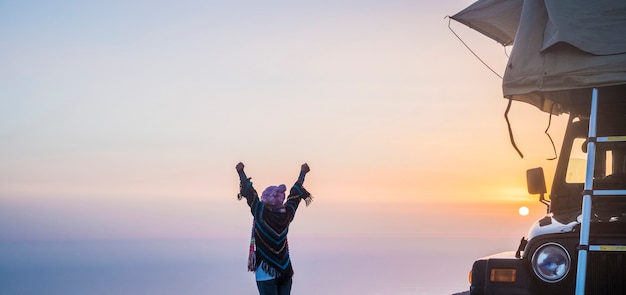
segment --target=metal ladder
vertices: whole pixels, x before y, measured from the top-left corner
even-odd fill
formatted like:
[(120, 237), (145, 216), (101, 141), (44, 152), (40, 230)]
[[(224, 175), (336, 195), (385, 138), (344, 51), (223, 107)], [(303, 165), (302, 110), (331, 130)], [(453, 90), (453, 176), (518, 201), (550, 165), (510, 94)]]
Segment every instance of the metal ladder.
[(596, 153), (596, 143), (619, 142), (626, 142), (626, 136), (596, 137), (596, 131), (598, 100), (598, 90), (594, 87), (592, 94), (591, 108), (589, 126), (589, 135), (587, 149), (587, 158), (586, 175), (584, 187), (584, 194), (582, 204), (582, 217), (580, 233), (580, 238), (578, 254), (576, 285), (576, 295), (584, 295), (585, 291), (588, 251), (626, 251), (626, 245), (589, 245), (592, 209), (592, 197), (613, 196), (626, 196), (626, 190), (593, 190), (593, 181)]

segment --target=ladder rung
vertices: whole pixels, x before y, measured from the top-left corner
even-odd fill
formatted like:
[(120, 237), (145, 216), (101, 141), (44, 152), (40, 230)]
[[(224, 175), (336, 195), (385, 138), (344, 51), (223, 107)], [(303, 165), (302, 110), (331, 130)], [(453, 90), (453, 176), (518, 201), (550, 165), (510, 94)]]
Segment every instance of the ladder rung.
[(596, 140), (598, 142), (626, 142), (626, 136), (610, 136), (606, 137), (597, 137)]
[(626, 190), (594, 190), (592, 191), (594, 196), (618, 196), (622, 195), (626, 196)]
[(621, 252), (626, 252), (626, 245), (590, 245), (589, 247), (589, 251), (602, 251)]

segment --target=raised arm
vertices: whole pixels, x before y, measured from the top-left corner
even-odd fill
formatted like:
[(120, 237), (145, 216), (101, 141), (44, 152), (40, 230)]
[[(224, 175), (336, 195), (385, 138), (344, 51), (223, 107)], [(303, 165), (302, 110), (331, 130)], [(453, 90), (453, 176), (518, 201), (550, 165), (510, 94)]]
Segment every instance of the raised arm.
[[(298, 178), (295, 183), (292, 187), (289, 194), (288, 201), (295, 201), (299, 202), (302, 198), (305, 200), (307, 207), (312, 201), (312, 196), (303, 186), (306, 174), (311, 170), (307, 163), (301, 165), (300, 172)], [(298, 207), (296, 205), (294, 209)]]
[(237, 196), (239, 200), (245, 197), (247, 201), (248, 205), (252, 206), (255, 201), (258, 201), (258, 195), (255, 189), (254, 189), (250, 180), (246, 175), (244, 171), (244, 165), (241, 161), (235, 167), (240, 179), (240, 191)]
[(301, 165), (301, 168), (299, 176), (296, 182), (296, 184), (302, 186), (306, 175), (310, 170), (310, 169), (307, 163), (305, 163)]
[(248, 179), (244, 171), (244, 169), (245, 165), (241, 162), (239, 162), (235, 167), (237, 172), (239, 176), (241, 181), (246, 180)]

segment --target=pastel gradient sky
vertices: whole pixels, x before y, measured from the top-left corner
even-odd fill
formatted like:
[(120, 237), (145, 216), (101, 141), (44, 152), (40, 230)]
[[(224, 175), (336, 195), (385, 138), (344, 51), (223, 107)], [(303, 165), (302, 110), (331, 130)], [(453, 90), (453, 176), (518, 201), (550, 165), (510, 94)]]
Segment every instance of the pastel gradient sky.
[[(305, 183), (316, 199), (311, 206), (300, 210), (292, 234), (305, 236), (392, 236), (464, 238), (481, 236), (500, 237), (512, 248), (534, 220), (546, 209), (525, 191), (525, 169), (543, 166), (549, 179), (554, 170), (552, 146), (544, 133), (549, 117), (530, 106), (515, 102), (510, 114), (517, 142), (526, 156), (521, 160), (510, 144), (503, 115), (507, 101), (501, 97), (501, 80), (477, 61), (449, 31), (446, 16), (458, 12), (474, 1), (463, 0), (445, 1), (205, 1), (185, 0), (177, 1), (5, 1), (0, 3), (0, 240), (168, 238), (216, 238), (248, 235), (251, 217), (244, 203), (236, 200), (238, 185), (234, 164), (243, 161), (257, 188), (294, 181), (301, 163), (308, 162), (312, 170)], [(507, 60), (505, 50), (495, 42), (454, 22), (451, 26), (500, 74)], [(558, 147), (566, 119), (554, 116), (550, 131)], [(529, 217), (518, 216), (517, 209), (523, 205), (532, 209)]]

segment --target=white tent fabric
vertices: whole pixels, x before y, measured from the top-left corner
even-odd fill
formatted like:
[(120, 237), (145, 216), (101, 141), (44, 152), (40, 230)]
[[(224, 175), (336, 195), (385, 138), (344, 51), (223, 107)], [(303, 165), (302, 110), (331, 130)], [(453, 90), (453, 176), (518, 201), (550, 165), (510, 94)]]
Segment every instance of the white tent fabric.
[(587, 103), (591, 95), (590, 89), (620, 85), (626, 85), (626, 1), (622, 0), (490, 0), (479, 0), (451, 18), (468, 26), (505, 45), (514, 44), (503, 78), (503, 93), (504, 97), (529, 103), (546, 112), (551, 112), (556, 114), (573, 111), (576, 107)]

